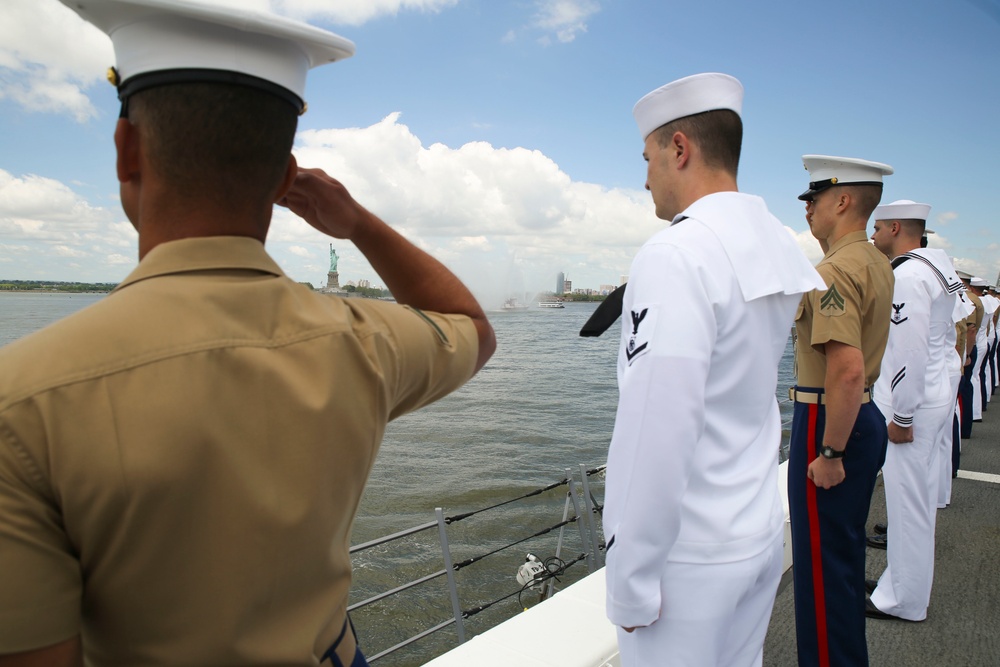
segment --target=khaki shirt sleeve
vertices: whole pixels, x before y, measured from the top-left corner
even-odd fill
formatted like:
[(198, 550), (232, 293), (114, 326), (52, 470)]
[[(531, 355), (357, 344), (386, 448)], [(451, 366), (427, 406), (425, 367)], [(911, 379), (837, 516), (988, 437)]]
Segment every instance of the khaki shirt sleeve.
[(381, 320), (380, 330), (385, 333), (387, 345), (379, 348), (377, 352), (387, 386), (389, 404), (389, 418), (393, 419), (437, 400), (459, 388), (473, 376), (478, 353), (478, 336), (471, 318), (463, 315), (442, 314), (377, 302), (368, 302), (369, 314)]
[(831, 264), (821, 264), (816, 268), (828, 286), (826, 291), (814, 290), (805, 295), (803, 299), (809, 299), (812, 313), (812, 325), (810, 344), (817, 349), (832, 340), (862, 349), (862, 326), (861, 295), (855, 282), (842, 270)]
[(977, 328), (982, 326), (985, 310), (980, 300), (974, 301), (975, 308), (975, 312), (970, 315), (969, 323), (976, 326)]
[(10, 408), (0, 415), (0, 654), (37, 649), (65, 640), (79, 633), (82, 587), (82, 580), (74, 549), (65, 531), (58, 504), (44, 478), (41, 461), (26, 447), (26, 440), (40, 435), (33, 426), (31, 403), (27, 401)]

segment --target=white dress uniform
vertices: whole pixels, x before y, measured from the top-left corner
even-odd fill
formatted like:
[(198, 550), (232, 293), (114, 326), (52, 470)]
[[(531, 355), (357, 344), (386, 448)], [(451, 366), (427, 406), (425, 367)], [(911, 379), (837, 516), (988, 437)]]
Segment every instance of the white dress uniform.
[(976, 340), (977, 356), (972, 376), (972, 380), (974, 396), (972, 409), (973, 420), (982, 421), (983, 404), (988, 398), (988, 394), (984, 394), (980, 376), (985, 363), (988, 367), (987, 353), (989, 346), (989, 341), (993, 327), (992, 318), (998, 307), (1000, 302), (990, 299), (985, 294), (980, 297), (984, 310), (982, 323), (977, 331)]
[(935, 522), (940, 474), (938, 456), (942, 428), (951, 428), (954, 398), (949, 372), (956, 340), (953, 316), (956, 297), (962, 286), (949, 258), (943, 251), (925, 248), (911, 251), (892, 259), (895, 278), (890, 332), (879, 378), (874, 387), (874, 400), (886, 418), (900, 426), (913, 428), (913, 443), (896, 444), (890, 441), (883, 470), (888, 521), (887, 552), (888, 565), (871, 596), (871, 601), (880, 611), (917, 622), (926, 618), (933, 578)]
[[(957, 398), (959, 385), (964, 371), (964, 356), (960, 355), (957, 349), (952, 347), (953, 354), (947, 358), (951, 359), (947, 362), (952, 395), (954, 399), (953, 418), (949, 420), (942, 432), (942, 436), (939, 441), (938, 460), (939, 477), (937, 507), (942, 509), (948, 506), (951, 501), (953, 464), (952, 459), (952, 451), (955, 444), (953, 439), (957, 437), (956, 428), (952, 428), (954, 419), (961, 420), (960, 408)], [(957, 324), (965, 319), (975, 311), (975, 307), (965, 295), (964, 284), (961, 289), (957, 292), (952, 317), (953, 323)]]
[(618, 631), (623, 665), (757, 665), (781, 570), (783, 513), (776, 474), (782, 427), (776, 398), (777, 370), (802, 293), (825, 288), (825, 283), (760, 197), (723, 191), (700, 198), (641, 248), (632, 264), (622, 310), (622, 342), (618, 359), (619, 404), (609, 453), (604, 521), (607, 547), (607, 615), (617, 626), (644, 626), (629, 634)]
[[(993, 384), (992, 377), (995, 367), (991, 362), (990, 356), (995, 354), (998, 337), (997, 336), (997, 327), (993, 320), (993, 316), (1000, 307), (1000, 301), (991, 293), (983, 294), (984, 309), (990, 313), (988, 321), (987, 340), (987, 357), (984, 364), (986, 380), (985, 387), (985, 392), (987, 404), (992, 400), (993, 388)], [(987, 307), (987, 301), (990, 303)]]

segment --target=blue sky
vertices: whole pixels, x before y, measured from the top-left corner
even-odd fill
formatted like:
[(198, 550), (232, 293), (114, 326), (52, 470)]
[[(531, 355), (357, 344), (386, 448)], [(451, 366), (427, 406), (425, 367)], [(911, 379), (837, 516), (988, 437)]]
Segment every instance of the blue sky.
[[(346, 183), (359, 200), (457, 271), (489, 306), (509, 292), (549, 290), (561, 270), (580, 288), (618, 283), (642, 241), (662, 226), (643, 187), (646, 170), (630, 108), (645, 92), (676, 78), (703, 71), (724, 71), (743, 81), (745, 134), (740, 190), (761, 195), (814, 261), (820, 257), (796, 197), (807, 185), (800, 155), (815, 152), (889, 162), (897, 172), (885, 180), (884, 202), (907, 198), (931, 204), (932, 246), (947, 248), (958, 266), (993, 281), (1000, 270), (1000, 235), (995, 198), (1000, 137), (1000, 0), (802, 2), (575, 0), (252, 0), (227, 3), (270, 9), (333, 30), (358, 44), (355, 57), (312, 71), (307, 86), (308, 113), (301, 118), (296, 153), (301, 164), (324, 167)], [(103, 74), (113, 57), (109, 41), (54, 0), (5, 0), (0, 7), (0, 272), (0, 278), (119, 281), (135, 266), (135, 236), (118, 206), (111, 139), (118, 103)], [(325, 280), (330, 241), (279, 209), (267, 247), (291, 277), (319, 285)], [(346, 241), (332, 241), (340, 254), (341, 281), (378, 278)]]

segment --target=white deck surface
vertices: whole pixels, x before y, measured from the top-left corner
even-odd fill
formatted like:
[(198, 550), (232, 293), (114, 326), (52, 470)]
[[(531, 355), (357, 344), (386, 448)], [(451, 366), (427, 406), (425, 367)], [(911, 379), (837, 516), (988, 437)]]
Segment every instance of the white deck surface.
[(537, 605), (427, 663), (424, 667), (508, 667), (513, 664), (522, 667), (619, 667), (616, 631), (605, 615), (605, 576), (601, 569)]

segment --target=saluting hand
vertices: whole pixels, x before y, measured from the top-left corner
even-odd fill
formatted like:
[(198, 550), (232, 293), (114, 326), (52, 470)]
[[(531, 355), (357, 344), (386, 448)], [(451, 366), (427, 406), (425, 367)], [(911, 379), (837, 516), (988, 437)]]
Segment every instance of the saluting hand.
[(370, 212), (354, 200), (344, 185), (320, 169), (300, 169), (290, 189), (277, 203), (287, 208), (318, 230), (332, 237), (343, 239), (352, 239), (357, 230), (374, 217)]
[(839, 484), (844, 481), (846, 474), (843, 465), (842, 459), (829, 459), (819, 456), (808, 466), (807, 473), (807, 477), (814, 482), (816, 486), (825, 489), (831, 488)]

